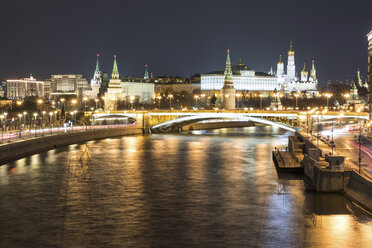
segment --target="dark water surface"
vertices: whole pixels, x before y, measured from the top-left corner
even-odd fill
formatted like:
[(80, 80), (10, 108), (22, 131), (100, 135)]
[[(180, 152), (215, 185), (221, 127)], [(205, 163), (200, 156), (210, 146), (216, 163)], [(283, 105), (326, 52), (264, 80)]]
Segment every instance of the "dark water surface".
[(0, 247), (338, 247), (372, 247), (372, 217), (340, 194), (319, 194), (306, 191), (302, 179), (277, 174), (271, 158), (271, 152), (275, 146), (286, 145), (289, 133), (269, 127), (250, 127), (242, 129), (224, 129), (207, 132), (195, 132), (191, 135), (185, 134), (174, 134), (145, 136), (134, 136), (88, 142), (89, 149), (84, 145), (75, 145), (28, 157), (0, 167)]

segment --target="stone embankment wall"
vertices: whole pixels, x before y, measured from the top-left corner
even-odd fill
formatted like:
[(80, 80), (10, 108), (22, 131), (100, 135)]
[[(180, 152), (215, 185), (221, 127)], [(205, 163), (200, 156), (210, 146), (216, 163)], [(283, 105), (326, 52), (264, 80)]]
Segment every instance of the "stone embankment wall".
[(352, 171), (348, 185), (346, 186), (344, 191), (347, 196), (360, 204), (364, 207), (371, 211), (372, 211), (372, 180), (367, 177), (362, 176), (356, 172)]
[(48, 150), (72, 144), (84, 142), (91, 140), (100, 139), (125, 135), (142, 134), (142, 128), (134, 127), (118, 127), (114, 128), (103, 129), (93, 130), (89, 130), (69, 133), (65, 133), (35, 138), (2, 145), (0, 148), (0, 164), (34, 154)]
[[(366, 175), (361, 175), (355, 170), (344, 168), (343, 163), (343, 157), (331, 156), (326, 154), (325, 159), (321, 157), (323, 152), (309, 140), (300, 134), (296, 133), (295, 137), (289, 139), (289, 149), (298, 155), (299, 153), (299, 148), (302, 147), (303, 158), (299, 157), (304, 170), (304, 173), (311, 188), (318, 192), (343, 192), (348, 197), (370, 211), (372, 211), (372, 179)], [(341, 161), (342, 166), (341, 167), (333, 162)]]

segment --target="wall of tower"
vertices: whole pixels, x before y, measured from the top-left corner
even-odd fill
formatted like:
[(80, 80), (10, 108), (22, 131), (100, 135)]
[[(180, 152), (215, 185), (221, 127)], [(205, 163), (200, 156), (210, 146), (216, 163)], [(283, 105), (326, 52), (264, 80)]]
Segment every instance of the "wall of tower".
[(236, 99), (236, 89), (232, 87), (233, 88), (224, 88), (226, 87), (222, 88), (221, 93), (222, 97), (221, 108), (227, 110), (234, 110), (236, 107), (235, 103)]
[(288, 57), (287, 72), (287, 76), (286, 81), (288, 82), (295, 81), (296, 74), (295, 67), (294, 51), (293, 54), (289, 54)]

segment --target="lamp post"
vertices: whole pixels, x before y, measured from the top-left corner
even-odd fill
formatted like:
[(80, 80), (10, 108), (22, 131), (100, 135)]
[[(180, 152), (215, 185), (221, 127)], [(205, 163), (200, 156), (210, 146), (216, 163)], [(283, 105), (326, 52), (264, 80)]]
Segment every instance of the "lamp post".
[(317, 119), (317, 145), (319, 148), (319, 111), (317, 111), (316, 114), (318, 118)]
[(297, 93), (294, 94), (295, 98), (295, 110), (299, 109), (298, 108), (298, 97), (301, 96)]
[(74, 122), (73, 124), (74, 111), (72, 111), (70, 112), (71, 116), (71, 130), (73, 133), (73, 126)]
[(7, 130), (7, 117), (8, 113), (6, 111), (4, 114), (4, 126), (6, 132)]
[(23, 129), (27, 128), (25, 127), (26, 119), (27, 112), (23, 112)]
[(52, 130), (53, 126), (52, 121), (54, 113), (53, 112), (49, 112), (49, 121), (51, 133), (52, 135)]
[(237, 107), (240, 108), (240, 100), (241, 94), (240, 93), (236, 93), (236, 95), (235, 95), (237, 99)]
[(362, 125), (362, 121), (360, 122), (359, 131), (359, 146), (358, 157), (359, 173), (360, 175), (361, 171), (361, 163), (362, 159), (361, 152), (361, 143), (362, 127), (363, 129)]
[(4, 115), (0, 115), (1, 123), (2, 139), (2, 143), (3, 141), (3, 123)]
[(44, 122), (46, 111), (43, 111), (42, 114), (42, 130), (44, 136), (44, 124), (45, 126)]
[(327, 100), (327, 110), (329, 107), (329, 99), (331, 98), (332, 94), (328, 93), (325, 93), (325, 96)]
[(95, 104), (96, 108), (95, 107), (96, 111), (98, 109), (98, 105), (99, 99), (96, 98), (95, 101), (96, 106)]
[(38, 115), (37, 113), (34, 113), (34, 122), (35, 134), (35, 138), (37, 135), (37, 131), (36, 120), (38, 119), (36, 119)]
[(199, 95), (194, 95), (195, 100), (196, 108), (198, 108), (198, 101)]
[(134, 104), (135, 97), (136, 96), (132, 95), (130, 97), (131, 108), (133, 112), (134, 106), (133, 108)]
[(77, 102), (77, 100), (76, 99), (72, 99), (71, 102), (74, 107)]
[(171, 94), (169, 95), (168, 96), (170, 103), (170, 110), (172, 110), (172, 101), (173, 95)]
[(65, 100), (64, 98), (63, 98), (61, 98), (60, 101), (62, 104), (61, 109), (64, 104)]
[(88, 99), (87, 97), (83, 97), (84, 105), (84, 112), (86, 109), (86, 103)]
[(261, 111), (263, 108), (262, 99), (264, 95), (263, 94), (259, 94), (260, 100), (260, 107)]
[(18, 114), (19, 121), (18, 125), (19, 123), (19, 138), (21, 138), (22, 127), (20, 126), (22, 126), (21, 122), (22, 124), (22, 117), (23, 115), (22, 114)]
[(156, 97), (158, 99), (159, 103), (159, 111), (160, 109), (161, 99), (162, 97), (160, 95)]

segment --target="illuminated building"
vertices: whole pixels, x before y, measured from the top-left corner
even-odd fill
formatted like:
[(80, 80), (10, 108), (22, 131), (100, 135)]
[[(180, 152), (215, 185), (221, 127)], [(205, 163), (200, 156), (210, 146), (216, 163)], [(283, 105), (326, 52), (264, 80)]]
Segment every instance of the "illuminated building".
[(147, 65), (145, 65), (145, 72), (144, 77), (143, 79), (137, 78), (126, 77), (122, 78), (122, 84), (124, 95), (125, 93), (126, 100), (129, 100), (131, 96), (135, 96), (136, 98), (139, 102), (143, 102), (150, 103), (155, 95), (155, 84), (149, 82), (149, 78), (147, 69)]
[(125, 94), (124, 94), (119, 75), (116, 59), (116, 55), (114, 55), (114, 60), (112, 73), (111, 78), (108, 85), (107, 92), (106, 92), (104, 97), (105, 107), (106, 110), (117, 110), (117, 102), (121, 100), (125, 100)]
[(49, 86), (50, 87), (49, 92), (50, 90), (49, 98), (55, 98), (72, 95), (73, 96), (83, 96), (85, 91), (89, 89), (89, 86), (88, 81), (79, 74), (62, 74), (64, 75), (58, 74), (60, 75), (52, 75), (50, 80), (48, 80)]
[(231, 110), (235, 109), (235, 102), (236, 90), (234, 87), (230, 59), (229, 50), (227, 50), (227, 54), (226, 65), (224, 75), (224, 83), (221, 92), (222, 97), (221, 106), (222, 109)]
[[(281, 56), (277, 66), (276, 76), (271, 69), (270, 73), (257, 72), (244, 65), (241, 60), (237, 65), (232, 67), (232, 79), (235, 89), (239, 91), (269, 91), (274, 92), (275, 89), (288, 93), (293, 92), (301, 92), (306, 91), (313, 97), (317, 92), (317, 87), (318, 83), (314, 61), (313, 60), (310, 76), (302, 77), (299, 81), (295, 74), (295, 53), (293, 49), (292, 42), (288, 54), (287, 74), (285, 74), (284, 67), (284, 63)], [(206, 91), (213, 91), (220, 90), (223, 86), (225, 77), (222, 71), (214, 71), (212, 72), (201, 75), (201, 90)]]
[(6, 81), (7, 93), (7, 98), (10, 99), (23, 99), (26, 97), (31, 96), (40, 97), (44, 97), (44, 81), (37, 81), (32, 75), (28, 78), (18, 79), (11, 79)]

